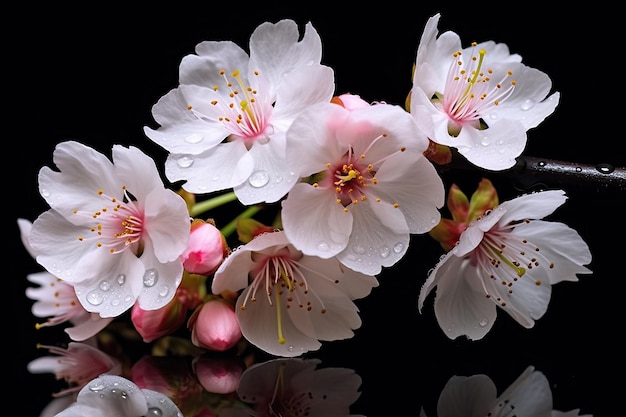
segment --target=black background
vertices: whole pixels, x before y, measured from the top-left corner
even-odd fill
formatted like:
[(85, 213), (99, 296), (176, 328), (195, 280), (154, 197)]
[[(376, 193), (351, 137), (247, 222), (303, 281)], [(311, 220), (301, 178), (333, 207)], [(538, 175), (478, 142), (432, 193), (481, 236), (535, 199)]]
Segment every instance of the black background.
[[(623, 132), (624, 73), (617, 11), (596, 3), (593, 9), (546, 10), (527, 4), (468, 4), (458, 7), (387, 2), (366, 8), (345, 6), (342, 11), (320, 6), (276, 6), (269, 2), (252, 9), (233, 4), (208, 2), (198, 5), (178, 2), (131, 10), (97, 2), (81, 8), (47, 6), (20, 10), (4, 17), (12, 23), (5, 27), (4, 48), (5, 126), (5, 200), (10, 250), (5, 259), (10, 302), (4, 304), (5, 321), (10, 326), (4, 341), (12, 368), (9, 391), (20, 395), (19, 415), (36, 416), (50, 400), (51, 375), (28, 375), (26, 363), (43, 353), (35, 348), (38, 342), (53, 343), (63, 337), (58, 328), (35, 331), (30, 301), (25, 297), (26, 275), (41, 270), (21, 246), (16, 220), (19, 216), (33, 221), (47, 207), (37, 192), (37, 172), (42, 165), (51, 165), (54, 145), (68, 139), (79, 140), (109, 155), (112, 144), (136, 145), (160, 163), (166, 154), (143, 135), (143, 125), (155, 126), (149, 110), (156, 101), (177, 84), (178, 65), (182, 56), (193, 53), (195, 45), (202, 40), (232, 40), (247, 49), (248, 36), (261, 22), (292, 18), (302, 25), (311, 20), (323, 40), (323, 62), (336, 70), (336, 93), (351, 92), (367, 100), (403, 104), (411, 85), (411, 68), (424, 25), (430, 16), (441, 11), (440, 32), (449, 29), (459, 33), (464, 44), (491, 39), (508, 44), (512, 52), (521, 54), (526, 64), (546, 72), (553, 80), (554, 91), (561, 91), (561, 102), (555, 113), (530, 133), (525, 155), (593, 165), (601, 162), (626, 167), (626, 147)], [(450, 376), (483, 373), (491, 377), (501, 392), (530, 364), (545, 374), (551, 384), (555, 409), (565, 411), (580, 407), (582, 413), (604, 416), (620, 408), (617, 382), (622, 378), (624, 355), (623, 331), (624, 241), (624, 192), (567, 182), (555, 178), (544, 183), (549, 188), (564, 186), (571, 199), (551, 217), (578, 230), (593, 251), (592, 273), (575, 282), (554, 285), (550, 308), (531, 330), (524, 329), (501, 312), (492, 331), (482, 341), (448, 340), (435, 321), (430, 297), (422, 315), (417, 314), (417, 295), (427, 273), (442, 253), (435, 242), (426, 237), (416, 237), (406, 258), (379, 277), (380, 286), (359, 303), (363, 325), (352, 340), (328, 343), (308, 356), (322, 358), (323, 365), (353, 368), (363, 379), (362, 394), (351, 412), (372, 417), (403, 414), (418, 415), (421, 406), (433, 417), (439, 393)], [(493, 180), (503, 201), (522, 191), (505, 175), (470, 172), (444, 175), (447, 188), (454, 180), (470, 195), (483, 175)]]

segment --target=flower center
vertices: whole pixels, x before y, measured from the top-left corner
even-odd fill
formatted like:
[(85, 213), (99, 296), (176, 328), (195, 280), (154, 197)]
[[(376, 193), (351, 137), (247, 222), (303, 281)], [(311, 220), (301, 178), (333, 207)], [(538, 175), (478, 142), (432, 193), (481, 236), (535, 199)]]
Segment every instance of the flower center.
[(143, 233), (144, 214), (142, 209), (124, 185), (122, 188), (124, 196), (122, 201), (106, 195), (103, 190), (99, 190), (98, 194), (105, 202), (100, 210), (91, 213), (74, 209), (74, 214), (82, 216), (88, 219), (88, 223), (93, 223), (87, 235), (77, 237), (81, 241), (95, 241), (97, 247), (107, 247), (110, 253), (118, 253), (132, 247), (137, 256), (141, 251), (140, 243)]
[[(484, 235), (483, 240), (476, 251), (474, 261), (479, 262), (483, 266), (482, 270), (486, 273), (486, 279), (483, 279), (483, 288), (487, 297), (492, 299), (502, 307), (506, 306), (506, 297), (512, 295), (514, 284), (521, 278), (531, 279), (537, 286), (542, 285), (542, 282), (533, 278), (531, 270), (541, 268), (554, 268), (554, 264), (544, 256), (539, 247), (526, 239), (520, 238), (510, 233), (518, 223), (513, 223), (503, 228), (495, 227)], [(484, 215), (488, 215), (491, 211), (487, 211)]]
[[(268, 304), (275, 307), (277, 318), (277, 336), (280, 344), (284, 344), (286, 340), (283, 333), (283, 316), (284, 312), (294, 307), (311, 312), (327, 313), (323, 300), (310, 287), (307, 279), (302, 270), (306, 268), (298, 262), (299, 258), (290, 253), (288, 249), (284, 249), (272, 255), (253, 253), (253, 258), (257, 262), (257, 266), (251, 273), (251, 282), (240, 309), (244, 312), (248, 302), (257, 302), (257, 291), (261, 290), (265, 291), (265, 298)], [(320, 275), (324, 279), (336, 283), (339, 281)]]
[[(381, 134), (375, 138), (358, 158), (355, 154), (351, 145), (342, 158), (336, 163), (326, 163), (327, 171), (319, 177), (321, 177), (332, 182), (336, 196), (336, 203), (340, 204), (344, 207), (344, 211), (347, 212), (350, 205), (356, 205), (360, 202), (368, 200), (368, 194), (372, 196), (372, 191), (371, 187), (378, 184), (378, 180), (376, 174), (381, 164), (391, 157), (407, 150), (404, 147), (383, 157), (376, 161), (368, 161), (367, 153), (378, 141), (387, 137), (387, 134)], [(319, 186), (318, 181), (311, 184), (315, 187)], [(378, 202), (382, 200), (377, 197), (373, 197)], [(397, 207), (398, 203), (392, 203)]]
[[(288, 378), (285, 374), (285, 369), (288, 365), (284, 362), (281, 362), (279, 367), (275, 385), (273, 391), (271, 401), (267, 402), (268, 411), (267, 415), (271, 417), (301, 417), (308, 416), (311, 411), (311, 405), (314, 399), (311, 392), (294, 392), (290, 388)], [(286, 393), (291, 393), (292, 395), (288, 397)]]
[[(193, 112), (195, 116), (201, 119), (220, 123), (230, 136), (230, 140), (239, 139), (244, 141), (249, 148), (254, 142), (268, 143), (270, 131), (269, 121), (274, 108), (266, 94), (259, 94), (258, 90), (246, 84), (242, 78), (239, 70), (234, 71), (228, 76), (225, 70), (220, 70), (219, 73), (224, 81), (222, 86), (216, 85), (212, 87), (216, 95), (210, 102), (211, 106), (205, 114), (195, 109), (190, 105), (187, 109)], [(259, 72), (255, 70), (254, 75), (259, 78)], [(225, 94), (222, 90), (226, 90)]]
[[(462, 52), (458, 51), (453, 54), (445, 85), (445, 92), (442, 98), (437, 94), (433, 101), (437, 105), (441, 106), (442, 110), (449, 116), (450, 120), (448, 129), (450, 134), (454, 136), (458, 135), (462, 126), (466, 124), (479, 129), (488, 128), (483, 117), (508, 98), (514, 92), (516, 80), (506, 81), (513, 74), (510, 70), (499, 80), (492, 80), (493, 69), (483, 69), (484, 59), (487, 51), (481, 48), (476, 56), (473, 52), (470, 59), (464, 62), (461, 58)], [(477, 43), (473, 43), (474, 48)]]

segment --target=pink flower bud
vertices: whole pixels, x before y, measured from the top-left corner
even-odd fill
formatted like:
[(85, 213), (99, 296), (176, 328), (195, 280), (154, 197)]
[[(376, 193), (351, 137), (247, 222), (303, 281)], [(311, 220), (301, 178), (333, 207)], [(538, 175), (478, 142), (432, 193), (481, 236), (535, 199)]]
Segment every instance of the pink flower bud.
[(219, 230), (210, 222), (205, 222), (201, 220), (196, 220), (192, 223), (188, 245), (182, 255), (184, 269), (193, 274), (208, 275), (212, 274), (219, 266), (223, 260), (226, 253), (226, 245), (223, 237)]
[(214, 351), (225, 351), (235, 346), (242, 336), (241, 330), (232, 304), (222, 298), (216, 297), (211, 297), (193, 313), (188, 322), (188, 327), (191, 331), (191, 341), (195, 346)]
[(187, 316), (187, 309), (180, 301), (178, 297), (174, 297), (168, 304), (161, 308), (156, 310), (144, 310), (139, 307), (139, 303), (135, 303), (131, 311), (131, 319), (135, 328), (142, 337), (144, 342), (148, 343), (158, 338), (172, 333), (182, 326)]
[(221, 394), (228, 394), (236, 391), (241, 376), (245, 367), (243, 360), (239, 357), (230, 355), (226, 356), (211, 356), (204, 355), (194, 358), (192, 365), (195, 373), (198, 380), (205, 390), (212, 393)]

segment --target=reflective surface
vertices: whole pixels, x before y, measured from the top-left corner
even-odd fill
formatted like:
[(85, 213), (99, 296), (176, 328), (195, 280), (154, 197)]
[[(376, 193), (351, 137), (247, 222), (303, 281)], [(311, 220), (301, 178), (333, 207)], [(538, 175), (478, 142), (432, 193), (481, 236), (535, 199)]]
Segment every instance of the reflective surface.
[[(53, 147), (62, 140), (77, 139), (109, 155), (112, 143), (137, 146), (160, 162), (166, 154), (143, 136), (143, 125), (153, 125), (149, 110), (160, 96), (176, 85), (178, 63), (201, 40), (230, 39), (245, 47), (252, 30), (262, 21), (291, 17), (303, 24), (310, 20), (323, 38), (323, 63), (335, 68), (337, 92), (351, 92), (371, 101), (378, 100), (402, 104), (410, 87), (411, 67), (424, 24), (431, 14), (442, 12), (441, 31), (452, 29), (465, 41), (493, 39), (505, 43), (527, 63), (547, 73), (562, 96), (556, 112), (530, 133), (526, 156), (595, 166), (600, 163), (626, 167), (626, 143), (621, 136), (619, 109), (608, 107), (607, 95), (621, 96), (621, 72), (614, 55), (605, 57), (581, 48), (581, 40), (616, 50), (602, 34), (611, 27), (612, 12), (602, 13), (602, 23), (588, 11), (570, 10), (567, 19), (556, 12), (517, 10), (515, 20), (508, 21), (502, 10), (460, 10), (420, 5), (420, 13), (410, 14), (399, 8), (366, 12), (365, 17), (338, 15), (336, 10), (305, 14), (291, 10), (265, 10), (261, 13), (172, 7), (168, 10), (150, 10), (152, 16), (130, 16), (126, 10), (80, 12), (34, 25), (27, 13), (21, 15), (7, 56), (10, 116), (4, 121), (11, 129), (4, 142), (12, 144), (5, 167), (12, 185), (4, 195), (9, 207), (9, 268), (10, 302), (5, 305), (6, 322), (11, 326), (5, 341), (12, 364), (9, 392), (15, 393), (26, 416), (37, 416), (62, 384), (50, 375), (30, 375), (25, 364), (46, 353), (36, 348), (37, 342), (50, 345), (68, 342), (60, 328), (34, 329), (37, 320), (30, 312), (31, 301), (25, 297), (26, 274), (41, 271), (20, 244), (15, 218), (33, 219), (47, 207), (37, 193), (37, 170), (43, 165), (50, 165)], [(403, 414), (417, 415), (422, 406), (428, 416), (437, 416), (436, 405), (445, 385), (453, 375), (487, 375), (501, 393), (531, 366), (545, 375), (550, 384), (554, 410), (580, 409), (580, 414), (609, 415), (619, 406), (615, 379), (619, 380), (623, 362), (622, 313), (624, 215), (626, 207), (623, 188), (603, 185), (603, 180), (580, 181), (549, 172), (539, 179), (525, 169), (515, 176), (464, 170), (442, 173), (447, 188), (453, 181), (470, 194), (483, 176), (493, 180), (502, 201), (537, 187), (565, 187), (570, 200), (551, 217), (576, 229), (592, 249), (591, 275), (554, 285), (549, 309), (532, 329), (525, 329), (501, 312), (491, 332), (482, 341), (449, 340), (438, 326), (429, 299), (422, 315), (417, 312), (417, 296), (422, 283), (442, 253), (439, 245), (427, 236), (415, 236), (407, 257), (379, 277), (380, 285), (366, 298), (358, 301), (363, 324), (352, 339), (324, 344), (321, 349), (304, 356), (320, 360), (320, 366), (351, 369), (361, 378), (360, 395), (350, 407), (351, 413), (372, 416)], [(255, 363), (273, 359), (258, 354)], [(129, 352), (134, 360), (144, 357), (137, 352)], [(202, 400), (213, 401), (215, 396), (208, 394)], [(190, 369), (189, 363), (173, 369)]]

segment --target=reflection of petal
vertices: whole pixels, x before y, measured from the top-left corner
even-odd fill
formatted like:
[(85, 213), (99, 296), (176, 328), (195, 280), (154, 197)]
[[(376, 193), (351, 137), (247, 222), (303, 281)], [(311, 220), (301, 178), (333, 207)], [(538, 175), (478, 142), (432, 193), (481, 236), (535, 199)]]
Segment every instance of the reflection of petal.
[[(348, 415), (350, 406), (357, 400), (360, 395), (359, 388), (361, 384), (361, 379), (353, 370), (345, 368), (316, 368), (321, 362), (317, 359), (284, 358), (272, 360), (250, 366), (243, 374), (237, 391), (241, 400), (249, 404), (261, 415), (269, 411), (271, 415), (291, 415), (295, 412), (300, 413), (305, 412), (308, 417), (335, 415)], [(219, 415), (234, 417), (248, 414), (239, 409), (226, 409)], [(297, 405), (297, 409), (292, 408)]]
[[(463, 376), (452, 376), (443, 388), (437, 403), (437, 417), (473, 417), (514, 415), (519, 417), (523, 416), (542, 417), (569, 417), (578, 416), (578, 409), (566, 413), (553, 410), (552, 394), (549, 383), (545, 375), (532, 366), (528, 366), (524, 371), (501, 395), (497, 396), (497, 389), (494, 383), (488, 376), (480, 374), (467, 377)], [(420, 417), (426, 417), (426, 413), (422, 407)]]

